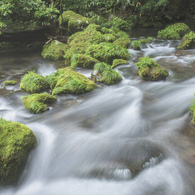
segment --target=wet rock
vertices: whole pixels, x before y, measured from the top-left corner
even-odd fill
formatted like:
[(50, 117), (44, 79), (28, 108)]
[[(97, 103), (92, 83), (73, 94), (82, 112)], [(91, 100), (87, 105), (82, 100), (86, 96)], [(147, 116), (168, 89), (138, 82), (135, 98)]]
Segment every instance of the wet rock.
[(15, 122), (7, 121), (1, 118), (0, 121), (0, 144), (1, 148), (0, 153), (0, 185), (7, 185), (16, 184), (24, 169), (29, 153), (36, 145), (37, 141), (35, 136), (33, 132), (27, 127), (23, 124)]
[(141, 57), (138, 63), (136, 63), (136, 65), (138, 68), (138, 74), (145, 80), (156, 81), (160, 80), (164, 80), (168, 77), (168, 73), (166, 69), (163, 68), (158, 64), (152, 58), (146, 57)]

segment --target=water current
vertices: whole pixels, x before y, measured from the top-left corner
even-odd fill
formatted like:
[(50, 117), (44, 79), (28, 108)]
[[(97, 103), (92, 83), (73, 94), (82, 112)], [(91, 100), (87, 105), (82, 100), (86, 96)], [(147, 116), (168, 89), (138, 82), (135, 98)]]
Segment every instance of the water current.
[[(3, 81), (13, 79), (20, 81), (21, 77), (29, 70), (33, 70), (44, 76), (53, 72), (63, 65), (63, 61), (57, 62), (45, 60), (40, 56), (40, 51), (28, 51), (0, 52), (0, 59), (1, 82), (0, 95), (0, 115), (6, 119), (23, 123), (33, 130), (38, 140), (38, 146), (31, 154), (24, 172), (17, 186), (0, 189), (0, 195), (112, 195), (194, 195), (195, 171), (194, 166), (195, 162), (194, 129), (189, 123), (190, 119), (189, 107), (194, 97), (195, 89), (195, 50), (177, 51), (178, 41), (170, 41), (156, 40), (149, 44), (145, 45), (139, 52), (129, 48), (131, 56), (128, 65), (121, 65), (115, 68), (122, 76), (123, 80), (119, 84), (111, 86), (99, 84), (97, 89), (89, 93), (75, 96), (71, 95), (63, 95), (58, 97), (58, 101), (50, 107), (48, 111), (41, 114), (35, 115), (26, 110), (23, 106), (21, 99), (27, 93), (20, 91), (19, 86), (3, 88)], [(142, 80), (137, 73), (136, 62), (143, 56), (149, 56), (153, 58), (162, 66), (168, 70), (169, 76), (165, 81), (151, 82)], [(89, 78), (92, 70), (80, 69), (76, 70)]]

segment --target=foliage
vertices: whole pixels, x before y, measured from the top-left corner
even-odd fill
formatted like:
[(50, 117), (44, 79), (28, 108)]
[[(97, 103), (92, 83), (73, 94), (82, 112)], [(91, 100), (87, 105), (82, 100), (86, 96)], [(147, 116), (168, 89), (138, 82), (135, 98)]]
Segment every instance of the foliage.
[(192, 123), (195, 124), (195, 100), (194, 98), (190, 107), (190, 110), (192, 114)]
[(149, 67), (149, 68), (153, 66), (158, 66), (157, 62), (154, 60), (152, 59), (154, 58), (146, 57), (140, 57), (139, 62), (136, 63), (136, 65), (138, 68)]
[(0, 144), (1, 148), (0, 153), (0, 186), (5, 185), (16, 184), (16, 183), (21, 175), (25, 167), (29, 153), (36, 145), (37, 141), (35, 136), (34, 134), (28, 127), (21, 123), (8, 121), (2, 118), (0, 118)]
[(28, 96), (24, 96), (23, 99), (23, 103), (25, 108), (26, 108), (32, 112), (36, 114), (41, 113), (47, 110), (47, 104), (52, 103), (56, 101), (57, 101), (56, 97), (53, 96), (46, 93), (41, 93), (43, 94), (33, 94)]
[(113, 63), (111, 67), (112, 68), (113, 68), (119, 65), (126, 64), (128, 64), (127, 60), (119, 59), (115, 59), (114, 61), (113, 59)]
[(134, 40), (131, 45), (131, 47), (135, 50), (140, 50), (142, 46), (141, 42), (138, 40)]
[(24, 90), (29, 93), (38, 93), (43, 91), (47, 89), (49, 86), (46, 80), (43, 76), (37, 74), (33, 71), (30, 71), (26, 74), (25, 74), (21, 80), (20, 89)]

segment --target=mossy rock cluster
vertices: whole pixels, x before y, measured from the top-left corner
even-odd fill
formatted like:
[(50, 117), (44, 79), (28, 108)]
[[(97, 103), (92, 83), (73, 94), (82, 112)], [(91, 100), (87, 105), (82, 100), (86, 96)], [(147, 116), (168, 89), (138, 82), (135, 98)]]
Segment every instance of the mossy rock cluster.
[[(114, 30), (105, 28), (105, 27), (102, 28), (98, 25), (94, 24), (90, 24), (84, 31), (75, 33), (75, 34), (70, 37), (68, 41), (69, 48), (66, 52), (64, 56), (66, 65), (71, 65), (71, 59), (73, 55), (78, 54), (84, 54), (93, 58), (94, 58), (99, 61), (108, 63), (112, 64), (113, 59), (129, 59), (129, 53), (127, 49), (126, 49), (130, 43), (130, 41), (127, 34), (121, 31), (119, 31), (115, 32)], [(83, 68), (85, 66), (85, 62), (84, 61), (84, 65)]]
[(64, 54), (68, 47), (68, 45), (60, 42), (56, 40), (54, 40), (49, 43), (43, 46), (43, 49), (41, 55), (44, 56), (42, 57), (47, 59), (58, 60), (63, 59)]
[(60, 16), (58, 20), (60, 25), (62, 25), (65, 30), (66, 28), (67, 34), (69, 34), (70, 35), (76, 33), (76, 32), (84, 30), (89, 24), (94, 23), (93, 19), (82, 16), (81, 15), (76, 13), (72, 11), (65, 11), (67, 12), (63, 12)]
[(18, 82), (14, 80), (8, 80), (4, 82), (4, 86), (13, 86), (18, 84)]
[(195, 33), (191, 31), (191, 32), (187, 34), (182, 38), (177, 47), (177, 49), (185, 50), (186, 49), (192, 49), (190, 48), (194, 49), (195, 47)]
[(48, 109), (47, 104), (50, 104), (58, 100), (57, 99), (55, 96), (50, 95), (46, 93), (38, 94), (34, 93), (36, 94), (33, 94), (28, 96), (24, 96), (23, 99), (23, 104), (25, 108), (26, 108), (35, 114), (41, 113), (47, 110)]
[(143, 44), (151, 43), (151, 40), (147, 39), (141, 39), (139, 40), (134, 40), (131, 44), (131, 48), (135, 50), (140, 50), (142, 48)]
[(1, 146), (0, 153), (0, 185), (2, 186), (16, 184), (23, 171), (26, 164), (29, 153), (32, 149), (36, 146), (37, 142), (36, 138), (33, 132), (27, 127), (23, 124), (16, 122), (7, 121), (1, 118), (0, 119), (0, 148)]
[(138, 73), (141, 77), (142, 79), (151, 81), (155, 81), (164, 80), (168, 77), (168, 73), (166, 69), (162, 68), (156, 61), (151, 58), (147, 57), (141, 57), (139, 61), (139, 62), (136, 63), (136, 65), (138, 68)]
[(46, 90), (49, 86), (44, 76), (39, 75), (32, 71), (30, 71), (26, 74), (25, 74), (21, 80), (20, 89), (25, 91), (29, 93), (39, 93)]
[(158, 32), (158, 38), (169, 39), (175, 39), (175, 40), (179, 39), (185, 35), (186, 34), (190, 32), (190, 29), (186, 24), (182, 23), (175, 23), (175, 24), (167, 26), (166, 28)]
[(122, 79), (121, 75), (117, 72), (114, 69), (113, 71), (110, 65), (103, 62), (101, 62), (96, 64), (95, 64), (94, 68), (91, 74), (92, 79), (95, 81), (101, 82), (108, 85), (111, 85), (119, 83)]
[(45, 77), (50, 85), (50, 87), (52, 90), (52, 95), (67, 94), (80, 94), (94, 90), (96, 88), (96, 84), (92, 81), (83, 75), (74, 71), (71, 67), (65, 67), (67, 68), (59, 69), (56, 73), (52, 73), (51, 75)]

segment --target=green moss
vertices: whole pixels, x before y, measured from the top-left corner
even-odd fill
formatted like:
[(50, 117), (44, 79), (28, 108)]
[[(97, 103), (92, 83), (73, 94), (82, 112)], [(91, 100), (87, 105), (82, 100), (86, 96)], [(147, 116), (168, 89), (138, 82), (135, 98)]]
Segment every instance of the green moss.
[(23, 90), (24, 90), (29, 93), (38, 93), (43, 91), (47, 89), (49, 86), (46, 80), (43, 76), (39, 75), (32, 71), (29, 71), (27, 75), (26, 73), (23, 78), (21, 80), (20, 89)]
[(66, 67), (66, 68), (58, 70), (59, 74), (58, 80), (55, 87), (52, 92), (53, 95), (56, 95), (64, 93), (65, 94), (79, 94), (91, 91), (95, 89), (96, 88), (96, 84), (92, 81), (83, 75), (74, 71), (71, 67)]
[(167, 70), (163, 68), (151, 58), (147, 57), (141, 57), (138, 63), (136, 63), (136, 65), (138, 68), (138, 73), (144, 80), (148, 80), (153, 81), (163, 80), (167, 78), (168, 74)]
[(8, 80), (4, 82), (4, 86), (12, 85), (13, 86), (17, 84), (18, 84), (18, 82), (14, 80)]
[(115, 35), (111, 34), (105, 34), (103, 35), (106, 42), (112, 42), (116, 40), (117, 38)]
[(190, 107), (190, 109), (192, 116), (192, 121), (191, 121), (194, 125), (195, 123), (195, 99), (193, 99), (193, 101)]
[(66, 52), (64, 56), (65, 60), (65, 63), (70, 66), (71, 60), (72, 55), (77, 54), (84, 54), (87, 47), (91, 45), (92, 44), (97, 43), (95, 44), (103, 42), (105, 39), (103, 35), (98, 31), (95, 29), (99, 28), (99, 26), (94, 24), (90, 24), (86, 29), (85, 31), (75, 33), (75, 34), (71, 36), (68, 40), (69, 47), (70, 47)]
[(0, 119), (0, 185), (6, 185), (15, 184), (18, 180), (21, 175), (21, 174), (24, 169), (29, 153), (36, 145), (37, 141), (35, 136), (33, 132), (27, 127), (23, 124), (16, 122), (7, 121), (1, 118)]
[(190, 32), (190, 29), (186, 24), (182, 23), (178, 23), (168, 26), (164, 29), (158, 32), (158, 38), (169, 39), (179, 39), (186, 34)]
[(113, 63), (111, 67), (112, 68), (113, 68), (119, 65), (126, 64), (128, 64), (127, 60), (119, 59), (115, 59), (114, 61), (113, 59)]
[(116, 44), (114, 45), (118, 45), (125, 48), (128, 48), (131, 42), (129, 38), (125, 36), (121, 36), (123, 37), (120, 37), (112, 43)]
[(52, 74), (48, 75), (44, 78), (46, 78), (46, 81), (49, 85), (51, 90), (53, 90), (57, 83), (58, 79), (59, 75), (60, 77), (60, 72), (59, 71), (57, 72), (53, 72)]
[(44, 58), (55, 60), (59, 60), (64, 58), (63, 57), (65, 53), (65, 52), (68, 48), (68, 45), (60, 42), (56, 40), (54, 40), (49, 43), (50, 44), (44, 45), (43, 50), (41, 54), (43, 57)]
[(195, 44), (195, 33), (191, 31), (191, 32), (187, 34), (182, 38), (177, 47), (177, 49), (182, 49), (182, 50), (190, 48), (194, 48), (192, 47), (195, 46), (194, 42)]
[(151, 43), (151, 40), (147, 39), (140, 39), (140, 41), (139, 39), (140, 43), (145, 43), (143, 44)]
[(111, 85), (119, 83), (122, 79), (121, 75), (117, 72), (116, 71), (111, 69), (111, 66), (103, 62), (95, 64), (94, 69), (91, 74), (92, 78), (94, 81), (98, 81), (104, 83), (108, 85)]
[(131, 45), (132, 49), (136, 50), (140, 50), (142, 46), (141, 42), (138, 40), (134, 40)]
[(63, 26), (64, 28), (68, 30), (70, 34), (74, 34), (76, 32), (84, 30), (89, 24), (94, 23), (92, 19), (90, 18), (84, 17), (80, 15), (75, 13), (72, 11), (67, 11), (63, 13), (62, 14), (59, 18), (58, 21), (59, 19), (59, 24)]
[(47, 104), (52, 103), (56, 101), (57, 101), (56, 97), (53, 96), (46, 93), (41, 93), (43, 94), (33, 94), (28, 96), (24, 96), (23, 99), (23, 103), (24, 107), (31, 111), (32, 112), (36, 114), (41, 113), (47, 110), (48, 108), (47, 109)]
[(78, 67), (89, 68), (93, 69), (94, 65), (99, 62), (98, 60), (87, 55), (83, 54), (74, 54), (73, 56), (72, 54), (71, 61), (71, 67)]
[(90, 45), (86, 50), (86, 55), (89, 55), (93, 57), (94, 58), (98, 59), (100, 61), (105, 62), (111, 64), (114, 59), (126, 59), (126, 60), (130, 58), (130, 54), (129, 54), (128, 50), (118, 45), (112, 44), (114, 43), (110, 43), (102, 42), (104, 43)]

